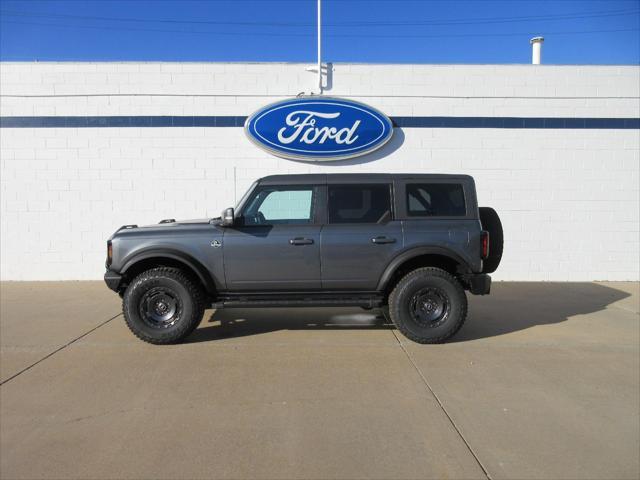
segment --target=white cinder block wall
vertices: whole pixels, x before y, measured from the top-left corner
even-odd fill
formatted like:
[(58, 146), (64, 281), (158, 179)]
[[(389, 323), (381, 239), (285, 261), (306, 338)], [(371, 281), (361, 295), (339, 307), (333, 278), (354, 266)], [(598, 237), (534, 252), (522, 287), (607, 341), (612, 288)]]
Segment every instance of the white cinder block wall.
[[(494, 278), (508, 280), (639, 280), (639, 169), (640, 129), (534, 129), (412, 128), (396, 129), (392, 143), (373, 155), (341, 163), (309, 164), (276, 158), (258, 149), (246, 139), (242, 128), (156, 127), (152, 128), (1, 128), (1, 279), (6, 280), (100, 279), (104, 270), (105, 240), (119, 225), (154, 223), (161, 219), (217, 216), (222, 208), (232, 205), (254, 179), (268, 174), (315, 172), (431, 172), (472, 174), (476, 179), (480, 204), (496, 207), (504, 222), (506, 241), (503, 263)], [(317, 78), (300, 64), (100, 63), (1, 63), (1, 116), (247, 115), (265, 104), (313, 90)], [(635, 66), (362, 65), (335, 64), (326, 94), (358, 99), (394, 116), (640, 117), (640, 69)]]

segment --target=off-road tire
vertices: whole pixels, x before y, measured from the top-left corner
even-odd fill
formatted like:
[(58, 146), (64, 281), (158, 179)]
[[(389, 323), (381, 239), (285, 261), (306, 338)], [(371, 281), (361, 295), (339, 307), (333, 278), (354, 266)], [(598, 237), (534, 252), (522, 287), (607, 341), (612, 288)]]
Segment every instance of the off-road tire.
[[(403, 277), (394, 288), (389, 297), (389, 316), (397, 328), (404, 336), (417, 343), (426, 344), (442, 343), (454, 335), (462, 327), (467, 315), (467, 299), (463, 288), (456, 278), (442, 269), (431, 267), (415, 269)], [(422, 323), (414, 317), (412, 305), (416, 298), (421, 298), (421, 292), (434, 292), (443, 302), (446, 307), (446, 313), (440, 319), (428, 324)]]
[[(190, 334), (198, 326), (202, 319), (204, 311), (204, 296), (200, 286), (180, 269), (167, 267), (157, 267), (143, 272), (136, 276), (126, 289), (123, 298), (123, 313), (127, 325), (134, 335), (146, 342), (154, 344), (171, 344), (178, 343)], [(145, 307), (149, 301), (146, 296), (155, 291), (167, 292), (175, 301), (175, 314), (170, 318), (171, 322), (154, 326), (153, 321), (148, 318)]]
[(483, 260), (483, 273), (492, 273), (496, 271), (501, 261), (503, 252), (504, 236), (503, 229), (499, 215), (493, 208), (487, 207), (480, 207), (478, 212), (483, 230), (489, 231), (489, 257)]

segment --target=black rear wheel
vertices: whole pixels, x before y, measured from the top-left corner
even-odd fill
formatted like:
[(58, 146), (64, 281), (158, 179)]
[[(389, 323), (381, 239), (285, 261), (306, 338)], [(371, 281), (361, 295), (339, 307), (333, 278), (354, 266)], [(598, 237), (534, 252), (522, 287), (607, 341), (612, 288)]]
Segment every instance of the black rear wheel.
[(410, 299), (410, 313), (413, 321), (425, 328), (434, 328), (446, 321), (451, 309), (447, 294), (439, 288), (435, 287), (426, 287), (413, 294)]
[(414, 270), (401, 279), (392, 292), (389, 298), (389, 316), (398, 329), (408, 338), (419, 343), (442, 343), (452, 336), (460, 329), (466, 318), (467, 308), (467, 300), (463, 289), (457, 279), (442, 269), (427, 267)]
[(146, 342), (156, 344), (170, 344), (179, 342), (187, 336), (197, 327), (201, 320), (204, 312), (204, 303), (202, 291), (198, 284), (178, 269), (165, 267), (149, 269), (137, 276), (126, 289), (123, 300), (123, 311), (126, 322), (131, 331), (139, 338)]

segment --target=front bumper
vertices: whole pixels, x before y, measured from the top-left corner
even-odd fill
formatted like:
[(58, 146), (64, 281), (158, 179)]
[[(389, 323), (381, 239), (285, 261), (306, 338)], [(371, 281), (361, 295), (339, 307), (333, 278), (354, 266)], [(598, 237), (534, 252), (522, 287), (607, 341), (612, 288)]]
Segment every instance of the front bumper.
[(109, 289), (114, 290), (112, 291), (118, 292), (122, 281), (123, 276), (119, 274), (110, 270), (107, 270), (104, 276), (104, 280)]
[(490, 293), (491, 281), (491, 277), (487, 274), (469, 274), (464, 277), (464, 280), (468, 289), (472, 294), (477, 295), (486, 295)]

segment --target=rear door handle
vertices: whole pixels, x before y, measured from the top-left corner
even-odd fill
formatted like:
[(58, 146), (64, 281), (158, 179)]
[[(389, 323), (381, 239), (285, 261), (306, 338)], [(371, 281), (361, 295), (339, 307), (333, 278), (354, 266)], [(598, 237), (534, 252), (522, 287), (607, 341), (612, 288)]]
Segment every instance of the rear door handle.
[(297, 237), (299, 238), (294, 238), (289, 240), (290, 245), (310, 245), (314, 243), (313, 239), (305, 238)]
[(395, 243), (397, 239), (388, 237), (378, 236), (380, 237), (375, 237), (371, 239), (372, 243), (377, 244), (388, 244)]

